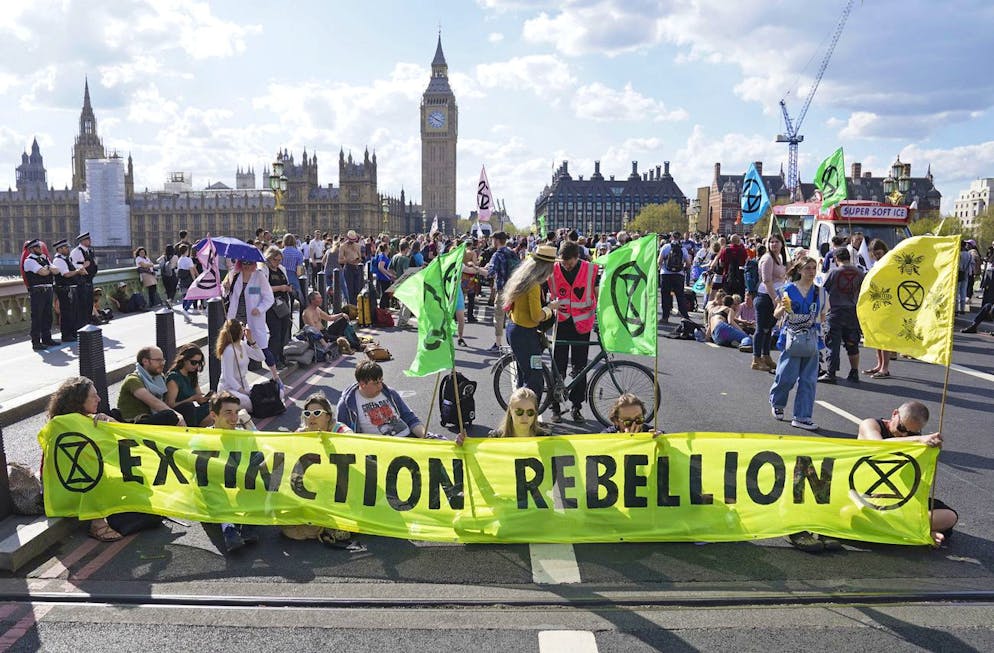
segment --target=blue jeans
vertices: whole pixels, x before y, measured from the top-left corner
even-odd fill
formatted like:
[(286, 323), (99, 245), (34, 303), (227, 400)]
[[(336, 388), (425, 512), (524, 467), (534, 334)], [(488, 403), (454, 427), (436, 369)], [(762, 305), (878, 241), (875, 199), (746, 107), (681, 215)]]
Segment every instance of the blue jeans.
[(753, 347), (753, 357), (767, 356), (770, 354), (773, 328), (775, 324), (774, 313), (774, 302), (767, 293), (759, 293), (755, 299), (754, 304), (757, 316)]
[(961, 275), (961, 277), (957, 282), (957, 299), (956, 310), (965, 312), (968, 308), (967, 291), (968, 277), (965, 275)]
[(527, 387), (534, 391), (538, 397), (537, 401), (540, 406), (544, 388), (544, 378), (542, 368), (532, 369), (532, 357), (540, 357), (542, 353), (541, 343), (538, 331), (534, 328), (521, 327), (509, 321), (506, 332), (507, 341), (511, 348), (514, 356), (517, 368), (517, 380), (516, 387)]
[(733, 342), (740, 342), (749, 336), (749, 335), (726, 322), (721, 322), (716, 328), (712, 329), (712, 341), (721, 346), (731, 346)]
[(792, 357), (785, 350), (781, 355), (777, 364), (774, 381), (770, 390), (770, 402), (773, 407), (782, 408), (786, 406), (790, 391), (796, 383), (797, 389), (794, 401), (793, 418), (800, 420), (810, 420), (812, 416), (817, 382), (819, 359), (818, 355), (806, 357)]

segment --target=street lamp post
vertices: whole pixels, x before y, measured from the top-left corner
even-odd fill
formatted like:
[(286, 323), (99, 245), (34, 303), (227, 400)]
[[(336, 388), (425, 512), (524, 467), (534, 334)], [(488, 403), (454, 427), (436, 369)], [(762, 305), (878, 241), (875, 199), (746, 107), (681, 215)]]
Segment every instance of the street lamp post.
[(427, 231), (427, 215), (426, 210), (422, 210), (422, 233), (426, 233)]
[(272, 166), (272, 172), (269, 177), (270, 189), (274, 192), (275, 203), (274, 207), (275, 215), (274, 235), (281, 235), (287, 233), (287, 226), (285, 223), (285, 214), (284, 199), (287, 188), (287, 178), (284, 174), (284, 163), (278, 157)]
[(387, 198), (383, 198), (382, 201), (383, 223), (383, 233), (389, 235), (388, 223), (390, 210), (389, 205), (389, 201)]

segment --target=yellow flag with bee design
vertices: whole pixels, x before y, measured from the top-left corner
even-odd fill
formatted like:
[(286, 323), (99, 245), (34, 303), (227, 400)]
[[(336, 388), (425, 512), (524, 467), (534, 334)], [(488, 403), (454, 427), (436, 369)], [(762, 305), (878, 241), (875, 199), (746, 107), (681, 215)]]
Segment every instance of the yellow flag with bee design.
[(961, 235), (949, 236), (918, 236), (903, 240), (874, 265), (863, 281), (857, 305), (857, 313), (867, 346), (905, 354), (923, 361), (946, 365), (950, 363)]

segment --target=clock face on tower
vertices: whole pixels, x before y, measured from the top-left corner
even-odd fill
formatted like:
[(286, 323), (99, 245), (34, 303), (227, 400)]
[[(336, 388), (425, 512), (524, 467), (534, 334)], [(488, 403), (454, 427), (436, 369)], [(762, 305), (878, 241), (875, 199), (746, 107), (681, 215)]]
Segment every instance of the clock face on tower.
[(441, 111), (435, 110), (428, 115), (427, 121), (430, 126), (437, 129), (444, 127), (446, 120), (445, 114)]

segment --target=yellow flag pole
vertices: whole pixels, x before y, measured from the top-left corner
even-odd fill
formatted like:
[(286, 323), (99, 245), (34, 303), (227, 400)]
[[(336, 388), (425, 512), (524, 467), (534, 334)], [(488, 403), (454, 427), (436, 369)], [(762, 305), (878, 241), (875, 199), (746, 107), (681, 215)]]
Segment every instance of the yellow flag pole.
[[(955, 320), (950, 320), (948, 354), (946, 358), (945, 374), (940, 404), (940, 412), (938, 426), (938, 433), (941, 435), (943, 431), (948, 394), (949, 383), (952, 360), (952, 342)], [(934, 503), (935, 493), (937, 482), (938, 466), (936, 466), (936, 470), (930, 492), (930, 515), (931, 513), (931, 507)], [(957, 288), (955, 287), (958, 282), (958, 258), (956, 260), (957, 265), (956, 270), (951, 277), (955, 280), (952, 295), (954, 299), (957, 295)], [(946, 219), (943, 219), (936, 232), (940, 231)], [(959, 249), (959, 243), (960, 239), (957, 239), (957, 252)], [(932, 546), (937, 546), (934, 542)]]

